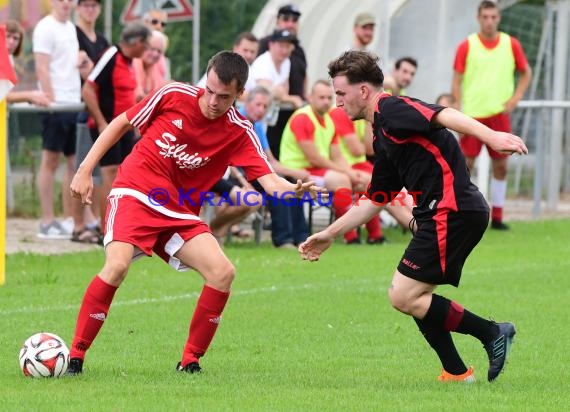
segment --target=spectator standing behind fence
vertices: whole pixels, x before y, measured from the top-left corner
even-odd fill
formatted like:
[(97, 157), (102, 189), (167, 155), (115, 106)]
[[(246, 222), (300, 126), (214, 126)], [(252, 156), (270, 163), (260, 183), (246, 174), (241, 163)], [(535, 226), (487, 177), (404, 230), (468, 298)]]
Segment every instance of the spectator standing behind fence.
[[(256, 83), (251, 73), (251, 67), (257, 56), (259, 46), (259, 42), (256, 36), (250, 32), (242, 32), (235, 38), (232, 51), (243, 57), (249, 65), (249, 72), (248, 79), (244, 88), (244, 93), (239, 98), (239, 102), (242, 102), (246, 100), (248, 92), (255, 87)], [(197, 86), (204, 88), (206, 84), (206, 74), (204, 74), (202, 78), (198, 81)]]
[(103, 52), (110, 46), (109, 42), (102, 33), (95, 31), (96, 22), (101, 12), (101, 2), (98, 0), (80, 0), (77, 2), (76, 17), (76, 28), (78, 41), (80, 50), (84, 50), (94, 64), (96, 63)]
[[(132, 66), (132, 59), (141, 56), (146, 51), (151, 33), (149, 28), (140, 22), (135, 22), (127, 25), (122, 31), (119, 42), (105, 51), (91, 72), (83, 87), (82, 95), (91, 117), (89, 123), (92, 138), (95, 142), (100, 133), (104, 131), (109, 122), (135, 104), (135, 91), (137, 86), (134, 70)], [(106, 201), (119, 166), (131, 151), (135, 143), (135, 135), (133, 130), (128, 130), (122, 137), (100, 160), (102, 183), (98, 201), (101, 212), (101, 222), (105, 220)]]
[[(93, 64), (95, 64), (104, 51), (109, 47), (109, 43), (102, 33), (95, 31), (96, 22), (101, 12), (101, 3), (97, 0), (79, 0), (77, 4), (76, 13), (76, 27), (79, 49), (85, 51)], [(74, 222), (74, 230), (71, 240), (76, 242), (85, 243), (100, 243), (101, 237), (100, 223), (96, 216), (100, 215), (100, 211), (96, 204), (85, 206), (83, 216), (79, 215)], [(78, 114), (78, 119), (76, 147), (76, 165), (79, 165), (83, 160), (91, 145), (91, 137), (87, 125), (88, 115), (87, 111)], [(100, 179), (100, 171), (96, 171), (96, 176)]]
[(374, 38), (375, 18), (372, 14), (367, 12), (359, 13), (355, 18), (353, 26), (353, 40), (348, 50), (358, 50), (367, 51), (369, 50), (369, 46), (372, 42)]
[(152, 30), (156, 30), (161, 32), (164, 34), (165, 40), (164, 52), (157, 63), (157, 69), (165, 81), (171, 79), (170, 71), (170, 66), (169, 61), (165, 54), (169, 45), (168, 38), (165, 32), (168, 23), (167, 21), (168, 17), (167, 13), (161, 10), (154, 9), (145, 13), (143, 17), (143, 22)]
[(406, 88), (409, 87), (416, 73), (418, 65), (416, 59), (408, 56), (397, 59), (395, 63), (392, 71), (390, 75), (385, 76), (384, 83), (384, 90), (395, 96), (406, 95)]
[[(292, 97), (281, 101), (288, 103), (294, 107), (279, 108), (277, 119), (274, 123), (267, 128), (267, 136), (273, 154), (279, 159), (280, 142), (286, 123), (295, 110), (303, 105), (306, 99), (307, 87), (307, 62), (305, 52), (298, 39), (299, 25), (299, 21), (301, 13), (297, 6), (290, 4), (279, 7), (276, 22), (276, 30), (285, 30), (294, 35), (293, 43), (294, 47), (290, 55), (290, 69), (288, 77), (288, 95)], [(260, 55), (269, 50), (269, 45), (273, 40), (274, 35), (270, 35), (260, 40), (259, 51)], [(275, 98), (280, 99), (279, 95), (270, 89)], [(269, 85), (264, 85), (269, 88)]]
[[(9, 56), (10, 62), (14, 68), (14, 58), (19, 56), (21, 53), (24, 36), (24, 32), (19, 22), (12, 20), (8, 20), (5, 25), (6, 29), (6, 46)], [(26, 102), (32, 104), (40, 106), (45, 106), (49, 105), (49, 97), (41, 90), (23, 90), (19, 91), (11, 91), (7, 94), (6, 99), (8, 103)]]
[[(52, 12), (37, 23), (33, 33), (33, 46), (36, 74), (40, 89), (45, 92), (51, 103), (62, 104), (81, 104), (81, 77), (85, 77), (93, 65), (85, 52), (79, 50), (75, 25), (70, 20), (75, 5), (74, 1), (65, 1), (51, 0)], [(41, 208), (41, 219), (38, 237), (50, 239), (70, 239), (73, 231), (73, 221), (79, 219), (83, 212), (83, 205), (71, 198), (68, 190), (62, 190), (63, 213), (67, 220), (61, 222), (55, 219), (54, 206), (55, 173), (58, 167), (61, 153), (66, 157), (66, 166), (62, 186), (68, 188), (74, 170), (77, 112), (52, 112), (44, 115), (42, 133), (42, 150), (38, 185)]]
[(149, 41), (149, 46), (140, 58), (134, 58), (132, 62), (136, 77), (137, 87), (135, 95), (137, 102), (141, 100), (147, 95), (155, 91), (163, 85), (166, 81), (160, 69), (159, 64), (161, 57), (163, 57), (166, 45), (166, 39), (163, 33), (153, 29)]
[[(496, 2), (484, 0), (479, 4), (477, 18), (480, 28), (478, 33), (473, 33), (457, 47), (454, 65), (454, 74), (452, 84), (452, 92), (456, 100), (461, 103), (462, 111), (494, 130), (511, 132), (510, 114), (524, 95), (532, 79), (532, 72), (520, 43), (517, 39), (498, 30), (501, 15)], [(507, 157), (487, 147), (492, 162), (493, 176), (490, 187), (491, 195), (491, 228), (501, 230), (510, 229), (503, 221), (503, 210), (507, 189)], [(473, 169), (474, 163), (482, 148), (482, 143), (473, 136), (465, 135), (460, 138), (461, 148), (466, 158), (469, 169)], [(515, 71), (521, 74), (515, 89)]]

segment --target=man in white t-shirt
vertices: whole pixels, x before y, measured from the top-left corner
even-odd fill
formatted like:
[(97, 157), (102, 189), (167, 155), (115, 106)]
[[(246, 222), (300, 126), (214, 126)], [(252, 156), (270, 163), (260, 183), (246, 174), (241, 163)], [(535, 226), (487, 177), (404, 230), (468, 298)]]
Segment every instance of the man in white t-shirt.
[[(80, 53), (75, 26), (70, 19), (76, 1), (66, 0), (62, 1), (52, 0), (52, 12), (37, 23), (33, 35), (33, 50), (39, 87), (48, 97), (51, 104), (79, 104), (81, 100), (81, 75), (86, 77), (93, 64), (84, 51)], [(40, 166), (38, 187), (41, 207), (41, 219), (38, 237), (49, 239), (71, 239), (71, 228), (56, 220), (53, 205), (55, 173), (59, 163), (61, 152), (67, 159), (67, 165), (62, 186), (68, 188), (74, 171), (77, 112), (56, 112), (47, 114), (43, 117), (42, 142), (42, 153)], [(78, 216), (84, 210), (80, 202), (72, 201), (69, 191), (64, 189), (62, 193), (63, 201), (63, 212), (66, 217)]]
[(290, 30), (275, 30), (272, 35), (269, 41), (269, 50), (257, 57), (251, 67), (250, 75), (255, 81), (257, 85), (261, 85), (267, 88), (278, 101), (291, 104), (296, 108), (302, 107), (304, 103), (301, 97), (289, 94), (289, 77), (291, 65), (290, 56), (294, 48), (296, 37)]

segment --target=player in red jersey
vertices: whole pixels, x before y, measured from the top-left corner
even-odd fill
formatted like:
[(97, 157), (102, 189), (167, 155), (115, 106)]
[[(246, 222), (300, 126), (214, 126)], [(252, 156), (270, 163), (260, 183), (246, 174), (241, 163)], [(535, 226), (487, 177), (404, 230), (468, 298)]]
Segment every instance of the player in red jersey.
[(474, 381), (473, 369), (465, 366), (454, 345), (450, 332), (468, 334), (480, 340), (488, 354), (489, 361), (488, 380), (493, 381), (503, 369), (515, 330), (513, 323), (496, 323), (482, 318), (444, 297), (433, 293), (438, 284), (458, 286), (465, 261), (482, 236), (488, 224), (489, 208), (483, 196), (471, 182), (465, 162), (456, 139), (445, 127), (475, 136), (498, 152), (527, 154), (528, 150), (520, 137), (508, 133), (495, 131), (454, 109), (430, 104), (403, 96), (391, 96), (383, 91), (383, 74), (378, 65), (378, 58), (366, 52), (348, 51), (328, 65), (337, 98), (337, 105), (345, 110), (351, 119), (365, 119), (373, 125), (375, 164), (367, 195), (328, 228), (308, 238), (298, 249), (303, 258), (314, 262), (332, 243), (334, 238), (365, 222), (381, 210), (381, 203), (374, 203), (374, 193), (395, 193), (405, 186), (411, 192), (417, 192), (417, 206), (412, 210), (418, 226), (394, 274), (389, 291), (390, 301), (394, 308), (413, 317), (424, 337), (440, 358), (443, 368), (439, 381)]
[(130, 128), (139, 127), (142, 137), (120, 167), (108, 200), (104, 240), (106, 257), (104, 266), (87, 288), (79, 313), (70, 354), (69, 374), (81, 374), (85, 355), (106, 319), (114, 294), (126, 276), (133, 258), (154, 252), (176, 269), (194, 268), (204, 279), (205, 283), (190, 323), (189, 335), (177, 370), (191, 373), (200, 372), (199, 359), (204, 355), (217, 329), (235, 274), (235, 268), (222, 251), (208, 227), (199, 217), (201, 198), (223, 175), (229, 165), (243, 167), (249, 181), (256, 179), (268, 193), (287, 193), (288, 197), (309, 195), (313, 197), (322, 189), (310, 182), (293, 184), (275, 174), (269, 164), (250, 123), (236, 111), (232, 104), (243, 92), (249, 69), (244, 59), (236, 53), (224, 51), (215, 55), (208, 63), (206, 89), (174, 82), (166, 85), (114, 119), (99, 137), (78, 170), (71, 184), (71, 194), (90, 204), (93, 188), (92, 171), (105, 152)]

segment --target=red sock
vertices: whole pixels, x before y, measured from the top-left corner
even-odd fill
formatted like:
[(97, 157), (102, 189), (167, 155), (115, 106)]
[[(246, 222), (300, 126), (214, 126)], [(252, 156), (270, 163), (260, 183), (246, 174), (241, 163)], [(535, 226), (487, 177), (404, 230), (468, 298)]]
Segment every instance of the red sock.
[[(349, 210), (351, 206), (347, 206), (343, 204), (339, 205), (339, 201), (335, 203), (335, 199), (333, 196), (333, 205), (335, 214), (335, 218), (337, 218), (337, 219), (343, 215)], [(352, 229), (344, 234), (344, 239), (346, 242), (350, 242), (358, 237), (358, 233), (356, 229)]]
[(368, 237), (370, 240), (374, 240), (379, 239), (383, 236), (379, 215), (375, 215), (373, 218), (366, 223), (366, 227), (368, 232)]
[(197, 362), (199, 358), (205, 354), (214, 336), (221, 318), (221, 314), (229, 297), (229, 292), (223, 292), (215, 289), (209, 286), (205, 285), (198, 300), (190, 325), (188, 338), (184, 350), (182, 360), (182, 367), (192, 362)]
[(102, 280), (99, 276), (95, 276), (87, 288), (79, 311), (74, 338), (70, 350), (70, 358), (77, 358), (84, 359), (85, 353), (89, 348), (96, 337), (106, 318), (117, 287), (108, 284)]
[(504, 208), (500, 207), (493, 206), (492, 209), (491, 216), (493, 221), (495, 221), (502, 222), (503, 218), (503, 209)]

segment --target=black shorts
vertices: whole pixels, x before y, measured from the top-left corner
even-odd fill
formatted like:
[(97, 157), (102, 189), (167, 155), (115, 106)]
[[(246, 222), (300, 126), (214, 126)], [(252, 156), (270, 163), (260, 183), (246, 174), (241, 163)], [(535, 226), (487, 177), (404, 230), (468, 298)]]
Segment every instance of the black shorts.
[(233, 181), (232, 179), (228, 179), (222, 178), (211, 187), (210, 191), (216, 193), (214, 194), (221, 195), (225, 194), (229, 195), (233, 187), (237, 186)]
[[(136, 142), (134, 130), (129, 130), (104, 154), (99, 163), (100, 166), (107, 166), (120, 165), (131, 152)], [(91, 137), (94, 143), (99, 135), (98, 129), (90, 129)]]
[(43, 126), (42, 133), (42, 149), (53, 152), (62, 153), (67, 157), (75, 154), (76, 150), (76, 127), (78, 114), (75, 112), (57, 112), (44, 115), (42, 121)]
[(488, 225), (489, 219), (489, 212), (467, 211), (449, 213), (446, 220), (437, 225), (434, 219), (418, 223), (418, 229), (406, 249), (398, 267), (398, 271), (406, 276), (425, 283), (438, 285), (443, 284), (448, 284), (458, 287), (464, 264), (470, 253), (482, 237)]

